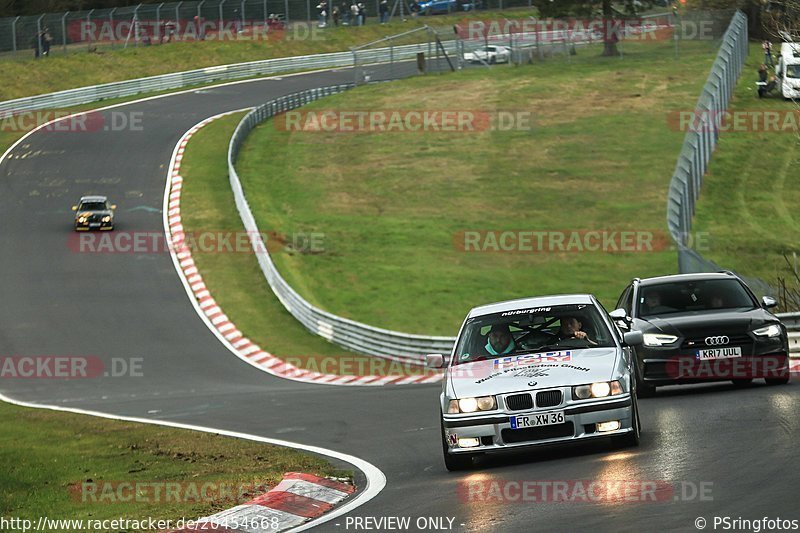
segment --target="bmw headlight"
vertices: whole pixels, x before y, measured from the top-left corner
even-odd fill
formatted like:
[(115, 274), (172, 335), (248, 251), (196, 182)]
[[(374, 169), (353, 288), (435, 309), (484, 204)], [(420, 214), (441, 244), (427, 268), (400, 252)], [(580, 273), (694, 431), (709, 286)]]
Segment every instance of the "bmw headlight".
[(753, 334), (759, 337), (775, 337), (781, 335), (781, 328), (775, 324), (772, 324), (753, 330)]
[(624, 393), (622, 387), (619, 381), (612, 381), (610, 382), (598, 382), (590, 384), (575, 386), (573, 388), (572, 395), (574, 399), (580, 399), (601, 398), (620, 394)]
[(481, 397), (470, 397), (457, 400), (450, 400), (448, 404), (448, 414), (467, 413), (473, 413), (479, 411), (488, 411), (496, 409), (496, 400), (494, 396), (483, 396)]
[(82, 224), (86, 223), (87, 219), (88, 218), (84, 216), (80, 216), (79, 218), (78, 216), (78, 221), (81, 225)]
[(643, 336), (644, 346), (662, 346), (671, 344), (677, 341), (678, 337), (672, 335), (660, 334), (644, 334)]
[(111, 220), (111, 216), (109, 215), (107, 215), (102, 218), (102, 222), (110, 222)]

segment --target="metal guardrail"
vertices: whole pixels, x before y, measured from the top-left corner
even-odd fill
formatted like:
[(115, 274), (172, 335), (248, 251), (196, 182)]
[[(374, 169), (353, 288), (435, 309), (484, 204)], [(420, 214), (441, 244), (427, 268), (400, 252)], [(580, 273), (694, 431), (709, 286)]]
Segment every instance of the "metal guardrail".
[[(323, 54), (289, 57), (218, 66), (80, 88), (0, 102), (0, 115), (43, 109), (56, 109), (88, 103), (100, 100), (132, 96), (142, 93), (176, 89), (219, 81), (232, 80), (297, 71), (353, 66), (353, 53), (348, 51)], [(394, 47), (391, 51), (387, 48), (377, 49), (362, 53), (363, 60), (373, 63), (413, 59), (418, 51), (427, 51), (427, 45), (421, 43)], [(456, 48), (455, 40), (444, 43), (447, 50), (453, 52)]]
[[(669, 231), (678, 248), (679, 272), (684, 273), (722, 270), (718, 264), (704, 258), (699, 252), (690, 248), (692, 221), (705, 174), (712, 154), (717, 145), (720, 132), (720, 125), (748, 53), (748, 18), (740, 11), (736, 11), (722, 39), (721, 45), (695, 109), (693, 125), (686, 134), (669, 187), (667, 205), (667, 223)], [(746, 279), (756, 291), (769, 292), (769, 286), (761, 280)]]
[(782, 323), (786, 326), (788, 332), (790, 353), (795, 357), (800, 357), (800, 313), (779, 313), (775, 315), (781, 319)]
[(261, 269), (270, 287), (286, 309), (311, 332), (349, 350), (407, 362), (422, 363), (425, 353), (450, 353), (455, 342), (455, 337), (414, 335), (375, 327), (335, 315), (312, 305), (296, 292), (284, 279), (277, 270), (267, 249), (245, 196), (242, 185), (234, 165), (243, 141), (257, 125), (276, 115), (296, 108), (325, 96), (336, 94), (353, 87), (353, 83), (303, 91), (272, 100), (256, 108), (246, 115), (238, 125), (229, 143), (228, 156), (228, 166), (229, 178), (236, 205), (245, 228), (250, 236)]

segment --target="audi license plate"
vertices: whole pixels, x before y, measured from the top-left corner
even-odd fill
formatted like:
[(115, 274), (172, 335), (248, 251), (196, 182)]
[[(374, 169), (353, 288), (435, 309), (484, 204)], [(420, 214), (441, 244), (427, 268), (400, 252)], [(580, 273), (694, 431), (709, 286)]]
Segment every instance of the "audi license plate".
[(520, 429), (551, 425), (565, 423), (564, 411), (557, 411), (545, 413), (525, 415), (511, 416), (510, 419), (511, 429)]
[(701, 349), (697, 351), (696, 358), (700, 360), (735, 358), (741, 357), (741, 347), (728, 347), (724, 348)]

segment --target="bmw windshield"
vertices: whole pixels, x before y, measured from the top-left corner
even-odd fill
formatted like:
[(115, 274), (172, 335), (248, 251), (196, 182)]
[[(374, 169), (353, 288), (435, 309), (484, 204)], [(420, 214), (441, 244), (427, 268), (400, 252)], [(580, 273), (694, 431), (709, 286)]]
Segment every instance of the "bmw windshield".
[(468, 320), (459, 339), (453, 364), (457, 365), (470, 362), (526, 353), (615, 346), (614, 338), (596, 306), (589, 304), (575, 304), (523, 309), (481, 316)]

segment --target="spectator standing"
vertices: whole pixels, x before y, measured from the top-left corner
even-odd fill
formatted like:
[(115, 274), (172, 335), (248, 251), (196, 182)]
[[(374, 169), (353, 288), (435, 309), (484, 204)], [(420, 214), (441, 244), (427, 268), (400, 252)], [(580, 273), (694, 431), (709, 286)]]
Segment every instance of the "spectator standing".
[(43, 32), (40, 31), (35, 33), (31, 40), (31, 44), (35, 51), (35, 58), (39, 58), (41, 54), (42, 48), (42, 44)]
[(359, 9), (357, 4), (355, 1), (351, 4), (350, 8), (351, 14), (351, 21), (352, 19), (354, 25), (360, 26), (361, 22), (359, 14)]
[(327, 14), (325, 1), (323, 0), (316, 6), (318, 13), (318, 28), (324, 28), (326, 25)]
[(360, 2), (358, 4), (359, 25), (361, 26), (365, 25), (366, 21), (366, 8), (364, 4)]
[(166, 42), (170, 43), (175, 35), (176, 24), (170, 20), (165, 23)]
[(338, 27), (339, 23), (340, 15), (340, 11), (338, 6), (334, 5), (332, 8), (332, 14), (331, 12), (332, 19), (334, 26)]
[(389, 9), (388, 0), (381, 0), (379, 4), (379, 16), (380, 24), (384, 24), (388, 19)]
[(766, 40), (762, 42), (762, 48), (764, 51), (765, 64), (771, 67), (775, 66), (774, 65), (772, 57), (772, 45), (770, 41)]
[(411, 17), (415, 19), (418, 15), (421, 9), (421, 7), (418, 0), (412, 0), (410, 7)]
[(42, 55), (48, 56), (53, 39), (50, 33), (49, 28), (46, 27), (43, 32), (42, 39)]
[(350, 25), (351, 19), (351, 13), (349, 4), (345, 1), (342, 1), (340, 11), (342, 19), (342, 25), (346, 26)]

